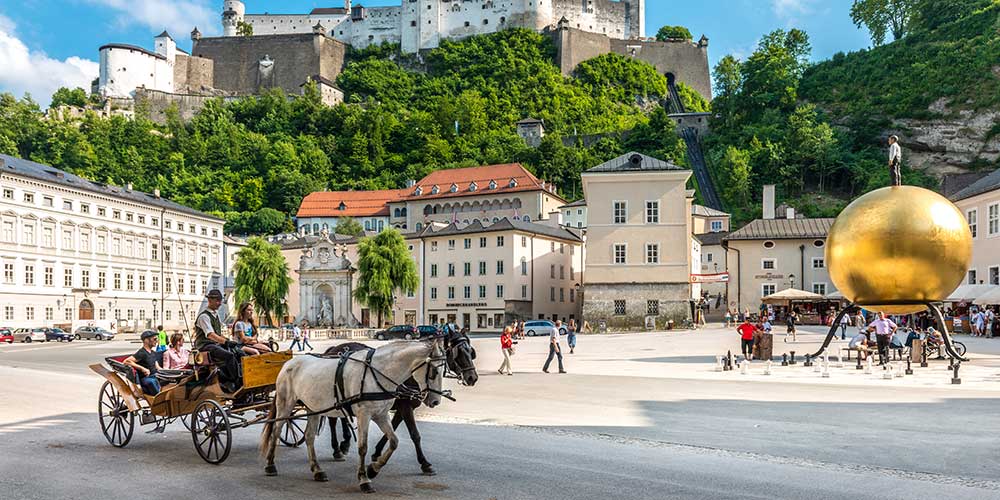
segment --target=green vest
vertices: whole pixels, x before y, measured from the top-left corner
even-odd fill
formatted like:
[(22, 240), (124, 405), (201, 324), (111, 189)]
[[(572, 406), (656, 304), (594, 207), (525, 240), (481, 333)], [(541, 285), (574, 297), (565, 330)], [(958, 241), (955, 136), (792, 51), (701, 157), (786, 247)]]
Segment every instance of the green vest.
[(195, 335), (194, 342), (196, 350), (201, 350), (206, 345), (216, 343), (208, 339), (207, 332), (203, 331), (198, 324), (198, 319), (203, 315), (207, 314), (214, 332), (212, 332), (222, 336), (222, 324), (217, 315), (210, 313), (208, 309), (204, 309), (198, 316), (195, 323)]
[(162, 329), (158, 331), (158, 341), (159, 339), (158, 345), (161, 346), (167, 346), (167, 341), (168, 341), (166, 332)]

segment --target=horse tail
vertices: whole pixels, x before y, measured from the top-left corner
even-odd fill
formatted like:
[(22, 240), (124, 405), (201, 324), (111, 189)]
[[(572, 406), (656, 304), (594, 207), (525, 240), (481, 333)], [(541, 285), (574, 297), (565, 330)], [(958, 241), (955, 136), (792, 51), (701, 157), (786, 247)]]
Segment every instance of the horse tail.
[(263, 427), (261, 439), (259, 447), (259, 452), (262, 458), (267, 458), (269, 447), (275, 427), (275, 418), (277, 413), (276, 408), (276, 400), (272, 400), (269, 407), (268, 412), (267, 419)]

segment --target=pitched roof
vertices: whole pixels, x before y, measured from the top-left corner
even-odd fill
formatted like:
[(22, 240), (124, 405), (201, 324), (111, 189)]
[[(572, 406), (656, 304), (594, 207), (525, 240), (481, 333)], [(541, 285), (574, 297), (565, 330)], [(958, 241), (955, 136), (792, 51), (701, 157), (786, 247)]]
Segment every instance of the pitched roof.
[[(443, 169), (432, 172), (419, 181), (412, 187), (406, 190), (405, 198), (409, 200), (443, 198), (479, 195), (491, 195), (507, 193), (543, 190), (561, 201), (562, 197), (554, 192), (549, 184), (543, 186), (543, 182), (536, 177), (519, 163), (502, 164), (462, 168)], [(490, 181), (496, 181), (496, 189), (489, 189)], [(470, 191), (470, 184), (476, 182), (476, 191)], [(438, 187), (438, 194), (432, 193), (434, 185)], [(455, 192), (450, 191), (453, 184), (457, 187)], [(515, 180), (515, 185), (511, 187), (510, 180)], [(419, 187), (421, 194), (415, 194)]]
[(729, 217), (730, 214), (712, 208), (697, 204), (692, 204), (692, 215), (708, 217)]
[(54, 167), (7, 155), (0, 154), (0, 175), (17, 175), (53, 184), (135, 202), (150, 206), (154, 206), (177, 212), (196, 216), (217, 221), (223, 220), (191, 208), (152, 194), (111, 185), (85, 179)]
[(120, 43), (109, 43), (99, 47), (99, 52), (107, 48), (114, 48), (138, 51), (147, 55), (157, 58), (166, 60), (166, 57), (162, 55), (141, 47), (135, 45)]
[(586, 206), (587, 204), (586, 199), (580, 199), (565, 205), (563, 205), (559, 208), (566, 208), (573, 207)]
[(720, 245), (723, 239), (724, 239), (731, 233), (727, 231), (720, 231), (716, 232), (711, 232), (692, 235), (700, 241), (702, 245)]
[(318, 74), (313, 74), (315, 75), (308, 76), (304, 82), (300, 86), (300, 87), (305, 85), (311, 81), (332, 87), (337, 88), (335, 82), (323, 76)]
[(789, 239), (814, 238), (825, 238), (835, 219), (831, 218), (805, 218), (803, 219), (756, 219), (724, 238), (726, 240)]
[[(302, 201), (296, 217), (339, 217), (344, 216), (355, 217), (388, 216), (390, 212), (387, 202), (399, 200), (404, 197), (409, 190), (395, 189), (388, 190), (358, 191), (327, 191), (310, 193)], [(342, 203), (344, 210), (340, 209)]]
[(516, 122), (517, 125), (538, 124), (543, 124), (544, 126), (544, 121), (540, 119), (534, 118), (526, 118)]
[(155, 37), (156, 38), (160, 38), (164, 37), (168, 38), (173, 39), (171, 35), (165, 30), (160, 34)]
[(957, 201), (995, 190), (1000, 189), (1000, 168), (972, 183), (966, 187), (953, 194), (950, 198), (951, 201)]
[(634, 152), (629, 152), (618, 157), (586, 170), (585, 173), (625, 172), (638, 171), (655, 171), (678, 170), (684, 170), (683, 168), (669, 162), (661, 160), (642, 154)]
[(504, 217), (497, 222), (486, 225), (477, 220), (467, 224), (452, 223), (442, 228), (436, 229), (431, 224), (418, 233), (420, 237), (473, 234), (478, 233), (516, 230), (538, 235), (559, 239), (574, 241), (582, 241), (581, 233), (577, 230), (562, 226), (556, 227), (550, 225), (511, 219)]
[(309, 15), (329, 15), (346, 14), (346, 10), (343, 8), (335, 8), (315, 8), (310, 11)]

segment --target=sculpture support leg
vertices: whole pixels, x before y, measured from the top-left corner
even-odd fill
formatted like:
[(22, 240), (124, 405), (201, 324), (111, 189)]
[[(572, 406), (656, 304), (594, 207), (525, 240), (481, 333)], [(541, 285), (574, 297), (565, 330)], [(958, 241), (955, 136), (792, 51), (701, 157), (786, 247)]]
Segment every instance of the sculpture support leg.
[(952, 344), (945, 319), (939, 307), (933, 303), (927, 302), (926, 305), (934, 314), (936, 319), (940, 326), (942, 337), (946, 351), (953, 359), (965, 362), (969, 360), (960, 356), (955, 350)]
[(831, 324), (829, 332), (819, 350), (815, 353), (811, 355), (811, 359), (819, 359), (829, 346), (830, 342), (836, 337), (836, 333), (839, 328), (840, 323), (845, 314), (846, 314), (855, 307), (851, 304), (841, 309), (841, 310)]

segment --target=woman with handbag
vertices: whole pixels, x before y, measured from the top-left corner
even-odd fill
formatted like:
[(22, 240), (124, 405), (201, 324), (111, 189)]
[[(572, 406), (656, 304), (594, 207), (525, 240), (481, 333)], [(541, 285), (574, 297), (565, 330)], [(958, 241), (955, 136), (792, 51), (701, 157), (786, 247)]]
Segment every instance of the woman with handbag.
[(501, 347), (504, 358), (503, 362), (498, 370), (501, 375), (505, 373), (505, 367), (507, 375), (513, 375), (510, 358), (514, 351), (512, 338), (513, 326), (506, 326), (503, 331), (500, 338)]

